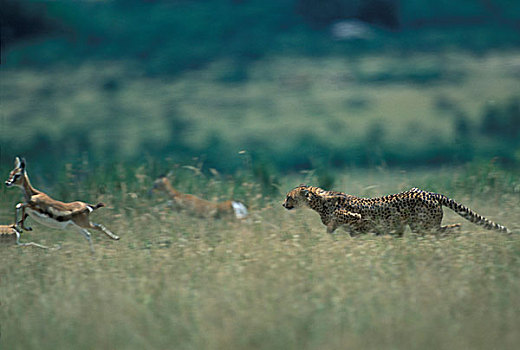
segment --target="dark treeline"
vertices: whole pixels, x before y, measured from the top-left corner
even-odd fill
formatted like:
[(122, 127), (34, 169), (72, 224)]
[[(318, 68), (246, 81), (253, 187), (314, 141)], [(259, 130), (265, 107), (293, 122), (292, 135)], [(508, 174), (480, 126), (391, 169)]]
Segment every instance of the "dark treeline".
[[(148, 74), (173, 74), (200, 67), (218, 58), (227, 57), (234, 59), (239, 66), (269, 54), (327, 55), (332, 53), (355, 54), (385, 50), (434, 50), (454, 46), (481, 52), (491, 48), (517, 46), (520, 42), (520, 7), (507, 0), (441, 2), (425, 0), (406, 1), (390, 0), (223, 0), (178, 1), (120, 0), (96, 2), (52, 2), (1, 0), (2, 32), (2, 47), (7, 48), (9, 66), (46, 66), (51, 63), (76, 63), (86, 59), (131, 59), (142, 65)], [(378, 33), (378, 37), (366, 42), (337, 41), (330, 36), (330, 26), (339, 21), (355, 19), (370, 24)], [(26, 48), (9, 49), (20, 42), (37, 41), (37, 45)], [(460, 28), (458, 34), (442, 32), (453, 27)]]

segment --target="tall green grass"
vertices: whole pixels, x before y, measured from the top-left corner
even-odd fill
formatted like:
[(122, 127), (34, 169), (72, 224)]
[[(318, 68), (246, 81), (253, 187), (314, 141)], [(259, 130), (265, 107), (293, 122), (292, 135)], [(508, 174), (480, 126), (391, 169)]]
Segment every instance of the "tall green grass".
[[(315, 183), (319, 180), (316, 171), (278, 177), (279, 191), (268, 197), (263, 195), (261, 186), (248, 171), (230, 178), (193, 167), (172, 166), (170, 177), (178, 189), (212, 199), (223, 199), (236, 196), (248, 204), (252, 217), (244, 222), (203, 220), (170, 211), (165, 205), (165, 198), (145, 196), (154, 176), (152, 167), (116, 167), (109, 173), (97, 168), (84, 178), (77, 178), (69, 168), (62, 170), (69, 182), (54, 180), (47, 188), (50, 194), (63, 199), (103, 200), (109, 205), (91, 214), (94, 221), (101, 222), (122, 237), (117, 243), (94, 233), (96, 254), (92, 256), (84, 239), (73, 231), (57, 231), (33, 224), (34, 232), (23, 232), (23, 240), (34, 240), (48, 245), (61, 244), (61, 250), (47, 251), (3, 245), (0, 272), (0, 345), (7, 349), (90, 349), (94, 348), (157, 349), (343, 349), (347, 348), (390, 349), (516, 348), (519, 342), (520, 244), (519, 236), (520, 180), (517, 174), (491, 164), (471, 164), (466, 167), (407, 171), (349, 169), (333, 175), (336, 189), (359, 195), (372, 196), (395, 192), (415, 186), (442, 192), (482, 214), (518, 232), (510, 236), (483, 230), (453, 214), (447, 214), (446, 222), (463, 222), (461, 234), (442, 237), (406, 235), (402, 238), (363, 236), (353, 239), (340, 230), (334, 235), (326, 234), (317, 214), (307, 211), (287, 212), (280, 206), (285, 192), (301, 182)], [(16, 189), (2, 189), (1, 217), (6, 221), (19, 195)], [(33, 185), (42, 186), (33, 172)]]

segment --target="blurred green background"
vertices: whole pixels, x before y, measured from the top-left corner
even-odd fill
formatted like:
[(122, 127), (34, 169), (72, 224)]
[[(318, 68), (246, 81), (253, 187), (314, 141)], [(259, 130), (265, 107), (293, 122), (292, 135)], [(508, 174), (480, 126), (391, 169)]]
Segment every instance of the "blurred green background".
[(520, 2), (512, 0), (451, 1), (437, 0), (212, 0), (172, 1), (135, 0), (93, 1), (23, 1), (1, 0), (2, 30), (0, 168), (8, 170), (15, 155), (25, 155), (31, 168), (48, 174), (69, 164), (87, 163), (91, 166), (105, 166), (111, 163), (140, 164), (144, 162), (195, 163), (229, 174), (252, 162), (260, 178), (267, 173), (289, 173), (306, 169), (334, 169), (382, 166), (413, 167), (495, 159), (512, 168), (520, 165)]

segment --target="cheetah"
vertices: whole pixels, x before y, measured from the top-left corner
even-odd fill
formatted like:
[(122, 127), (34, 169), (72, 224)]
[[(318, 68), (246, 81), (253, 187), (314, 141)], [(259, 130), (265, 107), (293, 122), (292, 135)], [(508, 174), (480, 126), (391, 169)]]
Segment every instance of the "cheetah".
[(468, 208), (443, 195), (414, 188), (404, 192), (376, 198), (362, 198), (340, 192), (328, 191), (312, 186), (301, 185), (288, 192), (282, 207), (289, 210), (301, 207), (309, 207), (319, 214), (322, 222), (327, 228), (327, 233), (332, 233), (340, 226), (345, 225), (350, 234), (369, 233), (390, 233), (402, 236), (407, 224), (413, 233), (432, 232), (442, 233), (451, 231), (460, 227), (460, 224), (441, 226), (443, 214), (442, 206), (448, 207), (464, 218), (487, 229), (508, 233), (512, 233), (507, 228), (491, 221), (477, 214)]

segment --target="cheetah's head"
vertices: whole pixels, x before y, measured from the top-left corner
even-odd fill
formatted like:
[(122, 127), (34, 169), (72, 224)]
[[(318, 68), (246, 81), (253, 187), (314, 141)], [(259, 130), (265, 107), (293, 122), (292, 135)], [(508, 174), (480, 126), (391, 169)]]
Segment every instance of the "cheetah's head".
[(282, 205), (282, 206), (288, 210), (299, 208), (303, 206), (308, 206), (309, 196), (310, 198), (309, 186), (301, 185), (287, 193), (286, 197)]

